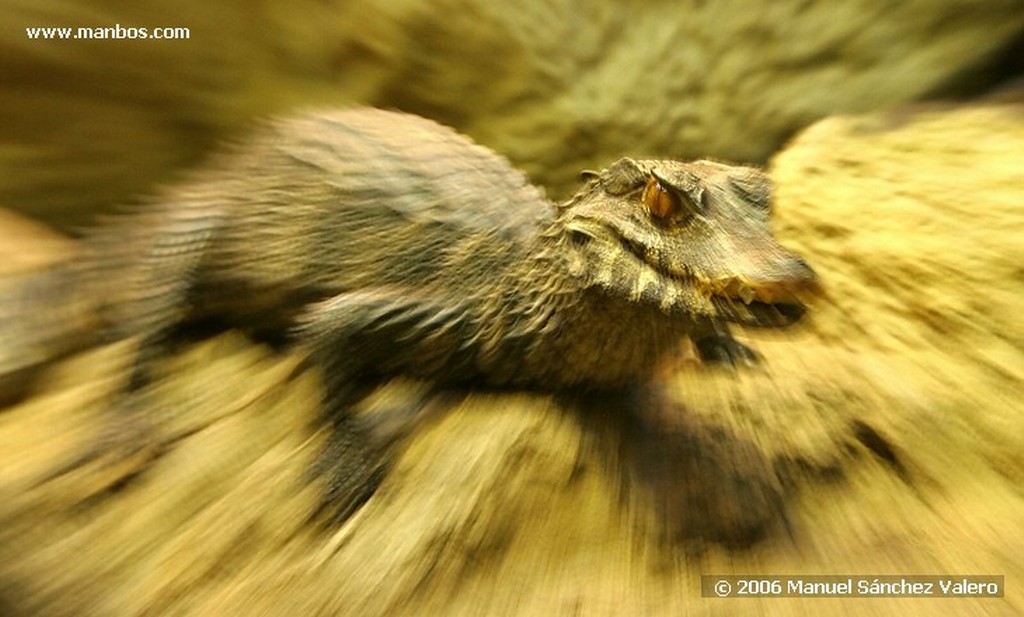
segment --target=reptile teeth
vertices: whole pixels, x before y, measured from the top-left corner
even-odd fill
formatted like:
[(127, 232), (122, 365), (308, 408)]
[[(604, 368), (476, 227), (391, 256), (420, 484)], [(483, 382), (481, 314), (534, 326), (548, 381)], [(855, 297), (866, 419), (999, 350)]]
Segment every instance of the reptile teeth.
[(740, 286), (738, 290), (737, 289), (737, 294), (744, 303), (748, 305), (754, 300), (756, 295), (754, 290), (750, 287), (746, 286)]

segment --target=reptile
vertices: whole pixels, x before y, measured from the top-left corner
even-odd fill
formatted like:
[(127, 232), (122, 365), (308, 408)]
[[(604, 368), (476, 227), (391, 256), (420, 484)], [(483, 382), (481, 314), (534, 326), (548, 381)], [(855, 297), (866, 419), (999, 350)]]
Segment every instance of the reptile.
[[(138, 378), (175, 326), (197, 316), (213, 316), (252, 330), (279, 333), (309, 351), (309, 360), (323, 370), (326, 388), (325, 409), (338, 425), (339, 443), (332, 455), (344, 457), (361, 448), (347, 408), (383, 376), (404, 375), (443, 385), (464, 383), (554, 391), (624, 389), (650, 380), (659, 362), (691, 338), (700, 356), (710, 360), (752, 359), (755, 355), (730, 337), (728, 322), (775, 327), (794, 322), (820, 287), (808, 263), (775, 240), (770, 229), (771, 183), (762, 170), (707, 161), (620, 159), (601, 171), (583, 171), (579, 191), (562, 203), (552, 203), (503, 157), (447, 127), (414, 115), (373, 109), (310, 111), (272, 120), (211, 156), (205, 165), (134, 210), (117, 215), (88, 234), (76, 277), (101, 302), (100, 319), (108, 339), (139, 338)], [(348, 464), (337, 492), (372, 492), (380, 464)]]

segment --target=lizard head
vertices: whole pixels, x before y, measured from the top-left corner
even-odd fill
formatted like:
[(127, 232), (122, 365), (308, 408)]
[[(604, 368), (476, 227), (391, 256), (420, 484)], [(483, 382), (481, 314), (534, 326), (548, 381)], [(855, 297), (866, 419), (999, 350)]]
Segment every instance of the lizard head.
[(640, 160), (622, 159), (600, 172), (584, 172), (585, 185), (573, 198), (560, 206), (555, 230), (573, 247), (570, 271), (584, 279), (585, 284), (630, 301), (657, 305), (664, 311), (765, 326), (786, 325), (803, 314), (803, 301), (820, 291), (815, 274), (802, 258), (778, 244), (770, 229), (771, 180), (760, 170), (705, 161)]

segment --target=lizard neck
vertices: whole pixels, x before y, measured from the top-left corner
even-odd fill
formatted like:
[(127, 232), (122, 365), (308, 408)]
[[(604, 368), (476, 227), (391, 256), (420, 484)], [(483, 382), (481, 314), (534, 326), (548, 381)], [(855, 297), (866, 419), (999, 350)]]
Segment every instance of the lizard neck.
[(647, 380), (665, 355), (677, 348), (693, 324), (678, 317), (671, 318), (653, 306), (608, 294), (601, 287), (590, 284), (583, 257), (557, 221), (536, 237), (525, 257), (511, 264), (501, 282), (492, 311), (483, 320), (483, 348), (480, 355), (485, 373), (495, 382), (563, 387), (607, 388), (621, 387)]

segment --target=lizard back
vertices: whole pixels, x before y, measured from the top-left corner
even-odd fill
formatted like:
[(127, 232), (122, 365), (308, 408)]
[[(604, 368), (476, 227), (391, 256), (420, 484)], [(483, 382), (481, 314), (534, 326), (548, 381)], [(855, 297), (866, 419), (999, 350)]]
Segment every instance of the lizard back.
[(449, 128), (416, 116), (373, 109), (310, 112), (275, 120), (211, 157), (203, 169), (157, 195), (151, 204), (98, 231), (91, 239), (98, 262), (94, 278), (109, 286), (112, 272), (120, 272), (109, 321), (125, 335), (154, 332), (182, 319), (183, 305), (272, 328), (288, 324), (296, 311), (312, 301), (347, 290), (394, 285), (441, 286), (451, 263), (472, 254), (481, 278), (520, 250), (554, 217), (555, 209), (506, 159)]

